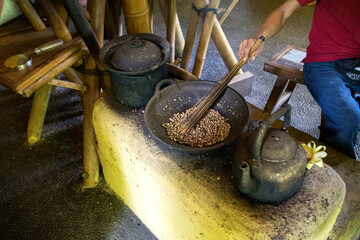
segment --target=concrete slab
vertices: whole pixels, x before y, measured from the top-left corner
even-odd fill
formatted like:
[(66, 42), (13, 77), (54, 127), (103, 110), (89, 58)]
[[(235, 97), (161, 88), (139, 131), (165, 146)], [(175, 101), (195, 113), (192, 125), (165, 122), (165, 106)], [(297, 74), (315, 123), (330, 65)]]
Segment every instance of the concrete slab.
[(171, 150), (154, 139), (144, 124), (143, 116), (144, 108), (133, 109), (123, 106), (110, 96), (105, 94), (97, 100), (94, 111), (93, 120), (98, 143), (98, 151), (105, 179), (109, 185), (159, 239), (326, 239), (329, 235), (343, 204), (345, 193), (345, 184), (337, 173), (328, 164), (323, 168), (314, 167), (307, 172), (302, 185), (297, 194), (288, 200), (277, 204), (265, 204), (253, 201), (240, 193), (236, 188), (231, 178), (231, 164), (232, 146), (228, 147), (220, 152), (204, 155), (191, 155)]

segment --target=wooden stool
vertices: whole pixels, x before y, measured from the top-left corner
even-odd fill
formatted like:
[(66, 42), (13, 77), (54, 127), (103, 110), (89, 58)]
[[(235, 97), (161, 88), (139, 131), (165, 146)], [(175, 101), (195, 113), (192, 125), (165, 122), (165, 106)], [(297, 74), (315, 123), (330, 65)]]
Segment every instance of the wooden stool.
[(280, 107), (281, 105), (289, 100), (297, 83), (304, 84), (303, 73), (303, 65), (301, 62), (305, 57), (306, 53), (306, 49), (299, 48), (289, 45), (284, 49), (271, 58), (269, 61), (265, 62), (264, 66), (264, 70), (278, 76), (276, 82), (274, 86), (267, 102), (265, 106), (264, 111), (271, 113)]

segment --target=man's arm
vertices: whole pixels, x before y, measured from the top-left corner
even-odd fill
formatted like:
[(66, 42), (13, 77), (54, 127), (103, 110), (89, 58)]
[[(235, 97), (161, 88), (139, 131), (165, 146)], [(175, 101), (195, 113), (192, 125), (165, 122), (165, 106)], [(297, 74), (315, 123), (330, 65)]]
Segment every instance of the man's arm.
[[(272, 12), (269, 15), (264, 22), (260, 27), (257, 32), (252, 38), (246, 39), (241, 42), (239, 46), (238, 56), (241, 60), (242, 58), (246, 59), (249, 53), (250, 48), (261, 35), (266, 32), (267, 34), (267, 39), (268, 39), (277, 34), (282, 29), (285, 24), (287, 20), (295, 11), (301, 7), (297, 0), (286, 0), (285, 2)], [(255, 57), (262, 51), (264, 44), (262, 43), (260, 47), (250, 56), (252, 60), (255, 60)]]

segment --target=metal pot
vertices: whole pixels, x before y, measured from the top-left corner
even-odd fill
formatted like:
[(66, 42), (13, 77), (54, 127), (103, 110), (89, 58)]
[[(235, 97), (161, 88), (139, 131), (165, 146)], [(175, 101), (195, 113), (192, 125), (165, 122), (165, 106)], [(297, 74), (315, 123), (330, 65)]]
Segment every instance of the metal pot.
[[(253, 198), (265, 202), (275, 202), (287, 199), (297, 192), (300, 186), (305, 173), (307, 161), (306, 152), (299, 142), (294, 139), (286, 132), (290, 125), (290, 115), (291, 105), (285, 104), (276, 112), (264, 121), (260, 121), (260, 127), (255, 130), (247, 132), (238, 138), (235, 147), (235, 158), (232, 165), (232, 170), (235, 182), (239, 190)], [(284, 122), (282, 130), (269, 128), (269, 126), (277, 120), (284, 115)]]
[(105, 44), (99, 53), (99, 58), (102, 63), (110, 73), (111, 89), (116, 99), (127, 106), (134, 107), (138, 107), (146, 104), (153, 95), (155, 90), (155, 86), (160, 80), (168, 77), (168, 73), (166, 65), (171, 53), (169, 43), (164, 39), (156, 35), (144, 33), (137, 33), (122, 36), (112, 40)]
[(229, 136), (222, 141), (210, 146), (200, 147), (194, 147), (178, 143), (168, 138), (165, 129), (161, 126), (163, 122), (167, 122), (175, 113), (184, 112), (189, 108), (193, 107), (197, 101), (208, 93), (208, 91), (217, 83), (203, 80), (195, 81), (175, 81), (168, 79), (159, 82), (156, 87), (155, 93), (146, 106), (145, 111), (145, 124), (154, 136), (168, 147), (189, 153), (203, 153), (218, 149), (231, 143), (242, 133), (246, 130), (249, 120), (249, 110), (246, 102), (242, 96), (230, 87), (227, 87), (224, 93), (214, 104), (212, 108), (218, 111), (223, 117), (228, 118), (231, 126)]

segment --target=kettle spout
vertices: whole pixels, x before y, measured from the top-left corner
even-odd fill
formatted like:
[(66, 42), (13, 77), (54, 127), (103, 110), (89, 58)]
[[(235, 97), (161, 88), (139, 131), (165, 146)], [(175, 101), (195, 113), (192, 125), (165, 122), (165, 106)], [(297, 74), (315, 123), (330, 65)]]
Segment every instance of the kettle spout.
[(238, 188), (241, 192), (245, 193), (245, 194), (253, 192), (255, 189), (256, 184), (254, 180), (251, 178), (250, 173), (250, 167), (248, 163), (244, 161), (245, 162), (242, 162), (240, 166), (236, 166), (237, 169), (233, 169), (234, 173), (234, 177)]

